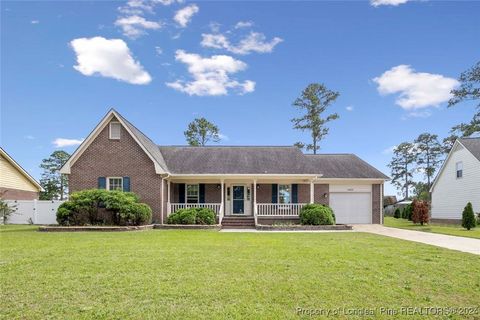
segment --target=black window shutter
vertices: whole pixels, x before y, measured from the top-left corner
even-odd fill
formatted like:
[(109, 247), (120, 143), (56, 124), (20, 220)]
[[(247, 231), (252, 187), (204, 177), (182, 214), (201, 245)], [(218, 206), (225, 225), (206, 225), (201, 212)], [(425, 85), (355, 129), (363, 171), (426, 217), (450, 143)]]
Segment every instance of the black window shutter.
[(130, 192), (130, 177), (123, 177), (123, 191), (126, 192)]
[(98, 177), (98, 189), (106, 189), (106, 177)]
[(278, 184), (272, 184), (272, 203), (278, 203)]
[(199, 184), (199, 203), (205, 203), (205, 184)]
[(185, 203), (185, 184), (178, 184), (179, 199), (179, 203)]
[(298, 184), (292, 184), (292, 203), (298, 203)]

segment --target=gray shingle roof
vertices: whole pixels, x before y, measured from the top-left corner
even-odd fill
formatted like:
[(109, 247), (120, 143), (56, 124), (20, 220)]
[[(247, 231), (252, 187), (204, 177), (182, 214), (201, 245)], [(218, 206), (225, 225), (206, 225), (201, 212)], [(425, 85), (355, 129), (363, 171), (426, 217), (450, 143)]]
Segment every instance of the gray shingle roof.
[(386, 179), (390, 178), (360, 158), (353, 154), (318, 154), (316, 155), (305, 155), (306, 158), (311, 166), (311, 170), (319, 172), (323, 175), (322, 178), (363, 178)]
[(268, 146), (259, 147), (235, 146), (213, 146), (201, 147), (179, 146), (159, 146), (169, 170), (173, 174), (302, 174), (323, 175), (322, 178), (364, 178), (389, 179), (385, 175), (364, 161), (352, 154), (310, 155), (304, 155), (298, 148), (291, 146), (282, 147)]
[(286, 147), (282, 147), (266, 146), (268, 147), (218, 146), (195, 147), (187, 146), (160, 146), (159, 149), (163, 155), (170, 172), (174, 174), (308, 174), (308, 165), (305, 161), (304, 156), (298, 148), (290, 146)]
[(476, 137), (478, 138), (460, 138), (459, 140), (461, 143), (466, 148), (480, 161), (480, 137)]

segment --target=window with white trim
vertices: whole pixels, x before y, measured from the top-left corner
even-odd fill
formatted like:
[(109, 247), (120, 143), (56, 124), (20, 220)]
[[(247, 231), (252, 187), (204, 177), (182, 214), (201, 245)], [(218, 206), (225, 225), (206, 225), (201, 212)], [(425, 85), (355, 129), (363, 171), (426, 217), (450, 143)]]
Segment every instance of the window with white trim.
[(278, 203), (283, 204), (287, 204), (291, 203), (291, 185), (283, 184), (279, 184), (278, 187)]
[(186, 188), (186, 202), (189, 203), (199, 203), (199, 185), (197, 184), (187, 184), (185, 190)]
[(458, 178), (462, 178), (463, 176), (463, 162), (457, 162), (456, 165), (456, 176), (457, 180)]
[(109, 129), (109, 138), (112, 139), (118, 140), (120, 139), (121, 129), (121, 124), (118, 122), (110, 122)]
[(123, 191), (123, 178), (121, 177), (108, 177), (107, 180), (107, 190), (114, 191), (114, 190)]

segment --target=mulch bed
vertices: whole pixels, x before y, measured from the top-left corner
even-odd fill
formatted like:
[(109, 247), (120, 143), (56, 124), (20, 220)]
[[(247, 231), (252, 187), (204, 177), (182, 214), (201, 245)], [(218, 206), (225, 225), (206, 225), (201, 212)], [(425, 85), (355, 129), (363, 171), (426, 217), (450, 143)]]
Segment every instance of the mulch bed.
[(352, 226), (348, 225), (257, 225), (256, 228), (257, 230), (268, 231), (275, 231), (279, 230), (286, 231), (296, 231), (325, 230), (339, 230), (337, 231), (346, 230), (353, 230)]
[(216, 225), (185, 225), (167, 224), (159, 225), (161, 224), (156, 224), (155, 226), (154, 224), (154, 229), (179, 229), (190, 230), (194, 229), (207, 230), (220, 230), (222, 226)]
[(131, 231), (137, 231), (153, 229), (154, 225), (143, 225), (141, 226), (40, 226), (38, 231), (45, 232), (80, 232), (87, 231), (108, 232)]

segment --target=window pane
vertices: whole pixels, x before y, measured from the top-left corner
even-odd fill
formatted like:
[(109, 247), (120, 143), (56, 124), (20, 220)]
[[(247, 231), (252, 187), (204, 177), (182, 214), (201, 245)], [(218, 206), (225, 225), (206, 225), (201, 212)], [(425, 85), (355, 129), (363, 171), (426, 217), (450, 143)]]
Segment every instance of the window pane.
[(289, 185), (279, 185), (278, 188), (278, 199), (279, 203), (284, 204), (290, 203), (291, 201), (291, 192), (290, 190), (291, 186)]
[(186, 185), (187, 203), (198, 203), (199, 199), (199, 185), (195, 184), (196, 185)]
[(123, 179), (121, 178), (109, 178), (109, 189), (110, 191), (114, 190), (118, 190), (122, 191), (123, 189)]

